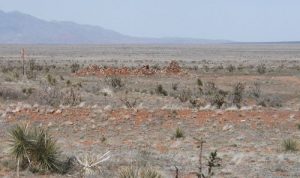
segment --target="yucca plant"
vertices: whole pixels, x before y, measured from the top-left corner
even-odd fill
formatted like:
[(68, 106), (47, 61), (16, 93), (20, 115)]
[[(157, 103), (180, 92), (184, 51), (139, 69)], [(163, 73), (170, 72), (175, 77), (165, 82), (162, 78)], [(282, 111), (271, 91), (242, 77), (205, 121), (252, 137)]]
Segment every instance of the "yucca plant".
[(59, 155), (60, 157), (58, 146), (57, 148), (56, 143), (53, 139), (45, 130), (36, 128), (31, 129), (27, 126), (20, 126), (18, 125), (10, 131), (9, 134), (11, 138), (10, 140), (11, 146), (11, 154), (17, 159), (18, 163), (17, 172), (19, 172), (19, 163), (28, 167), (33, 171), (49, 171), (61, 173), (65, 172), (66, 164), (58, 160)]

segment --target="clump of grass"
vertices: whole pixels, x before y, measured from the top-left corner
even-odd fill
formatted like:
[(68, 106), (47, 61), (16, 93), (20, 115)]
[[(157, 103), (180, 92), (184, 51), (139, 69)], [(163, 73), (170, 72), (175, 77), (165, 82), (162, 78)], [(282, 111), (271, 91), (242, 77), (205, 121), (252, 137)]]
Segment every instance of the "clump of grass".
[(300, 130), (300, 123), (298, 123), (297, 126), (298, 130)]
[(56, 84), (56, 80), (52, 75), (48, 74), (47, 76), (47, 80), (50, 85), (55, 85)]
[(165, 90), (161, 84), (157, 85), (157, 86), (155, 90), (156, 93), (160, 95), (167, 96), (168, 94), (166, 90)]
[(115, 77), (110, 78), (110, 84), (113, 88), (117, 89), (121, 88), (125, 85), (122, 81), (121, 78), (115, 76)]
[(136, 167), (130, 166), (132, 167), (127, 167), (120, 170), (119, 173), (119, 178), (163, 178), (162, 176), (157, 170), (150, 168), (138, 169), (140, 168)]
[(297, 151), (298, 150), (297, 146), (297, 142), (295, 140), (291, 139), (287, 139), (283, 141), (283, 146), (285, 151)]
[(183, 138), (184, 137), (184, 133), (182, 129), (178, 127), (175, 132), (174, 137), (178, 139), (179, 138)]
[(12, 129), (9, 133), (10, 137), (11, 153), (18, 161), (18, 169), (20, 163), (26, 167), (27, 167), (33, 172), (43, 172), (47, 171), (61, 173), (65, 173), (68, 166), (58, 159), (60, 155), (59, 149), (55, 141), (45, 130), (36, 128), (28, 128), (28, 126), (21, 126), (17, 125), (16, 127)]

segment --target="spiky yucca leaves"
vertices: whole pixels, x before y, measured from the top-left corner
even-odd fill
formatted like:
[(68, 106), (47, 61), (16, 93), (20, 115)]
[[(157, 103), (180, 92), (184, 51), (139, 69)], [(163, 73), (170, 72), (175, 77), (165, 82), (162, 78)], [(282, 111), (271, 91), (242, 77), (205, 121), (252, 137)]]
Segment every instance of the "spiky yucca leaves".
[[(18, 159), (22, 161), (29, 159), (28, 158), (28, 148), (29, 148), (31, 144), (29, 140), (29, 135), (27, 127), (17, 125), (19, 126), (17, 126), (9, 132), (9, 134), (11, 138), (10, 140), (11, 144), (11, 153)], [(25, 159), (26, 157), (27, 159)]]
[(64, 169), (66, 166), (62, 162), (58, 160), (59, 154), (58, 148), (53, 138), (49, 136), (45, 130), (36, 128), (32, 129), (29, 129), (28, 126), (24, 127), (18, 125), (10, 131), (11, 153), (19, 160), (23, 163), (27, 163), (27, 166), (33, 171), (51, 171), (61, 173), (65, 172)]
[(31, 142), (33, 143), (31, 147), (29, 148), (30, 156), (32, 163), (32, 164), (36, 164), (33, 166), (36, 167), (40, 169), (40, 170), (49, 171), (62, 172), (61, 168), (61, 163), (58, 159), (59, 155), (58, 146), (57, 148), (56, 143), (50, 135), (48, 135), (46, 131), (42, 129), (35, 129), (33, 134), (31, 135), (33, 136)]
[(128, 167), (121, 169), (121, 171), (119, 173), (119, 178), (163, 178), (160, 174), (160, 173), (153, 169), (148, 168), (140, 169), (137, 167)]

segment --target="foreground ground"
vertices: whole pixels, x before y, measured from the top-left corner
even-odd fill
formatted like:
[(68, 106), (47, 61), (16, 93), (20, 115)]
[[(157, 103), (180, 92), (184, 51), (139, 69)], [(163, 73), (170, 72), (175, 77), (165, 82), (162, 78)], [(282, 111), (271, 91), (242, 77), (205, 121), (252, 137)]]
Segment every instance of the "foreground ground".
[[(287, 140), (299, 141), (300, 135), (300, 99), (300, 45), (223, 45), (221, 46), (26, 46), (26, 77), (22, 77), (22, 63), (19, 56), (19, 51), (24, 46), (0, 46), (1, 57), (0, 98), (1, 103), (0, 108), (1, 119), (0, 126), (0, 176), (15, 177), (16, 173), (15, 159), (9, 154), (8, 132), (15, 124), (28, 124), (47, 129), (56, 140), (63, 154), (70, 157), (83, 154), (98, 155), (111, 150), (111, 158), (101, 165), (101, 172), (94, 177), (118, 177), (118, 171), (123, 167), (134, 165), (153, 167), (165, 177), (175, 177), (175, 165), (179, 171), (179, 177), (196, 177), (199, 165), (199, 145), (197, 138), (205, 140), (203, 152), (205, 158), (216, 149), (222, 161), (220, 167), (214, 168), (215, 177), (300, 177), (300, 158), (297, 151), (287, 151), (283, 142)], [(234, 101), (234, 87), (239, 82), (243, 84), (242, 99), (237, 105)], [(219, 108), (211, 103), (221, 96), (219, 90), (225, 91), (226, 95), (222, 101), (223, 105)], [(78, 170), (74, 170), (66, 175), (46, 174), (47, 177), (79, 176)], [(23, 170), (21, 177), (46, 176)], [(176, 138), (176, 129), (183, 131), (183, 137)], [(178, 61), (173, 66), (169, 66), (172, 60)], [(206, 160), (204, 158), (204, 166), (206, 171)], [(159, 84), (163, 89), (159, 90)]]

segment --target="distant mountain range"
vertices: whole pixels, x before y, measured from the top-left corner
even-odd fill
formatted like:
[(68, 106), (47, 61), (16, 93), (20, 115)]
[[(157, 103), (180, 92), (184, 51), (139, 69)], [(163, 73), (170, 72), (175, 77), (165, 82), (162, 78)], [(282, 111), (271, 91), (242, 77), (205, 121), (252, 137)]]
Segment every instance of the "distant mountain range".
[(230, 43), (230, 41), (222, 40), (209, 40), (203, 39), (181, 38), (144, 38), (128, 36), (111, 30), (108, 30), (98, 26), (76, 24), (72, 22), (50, 21), (46, 21), (29, 15), (18, 12), (7, 12), (0, 11), (0, 43), (3, 44), (215, 44)]

